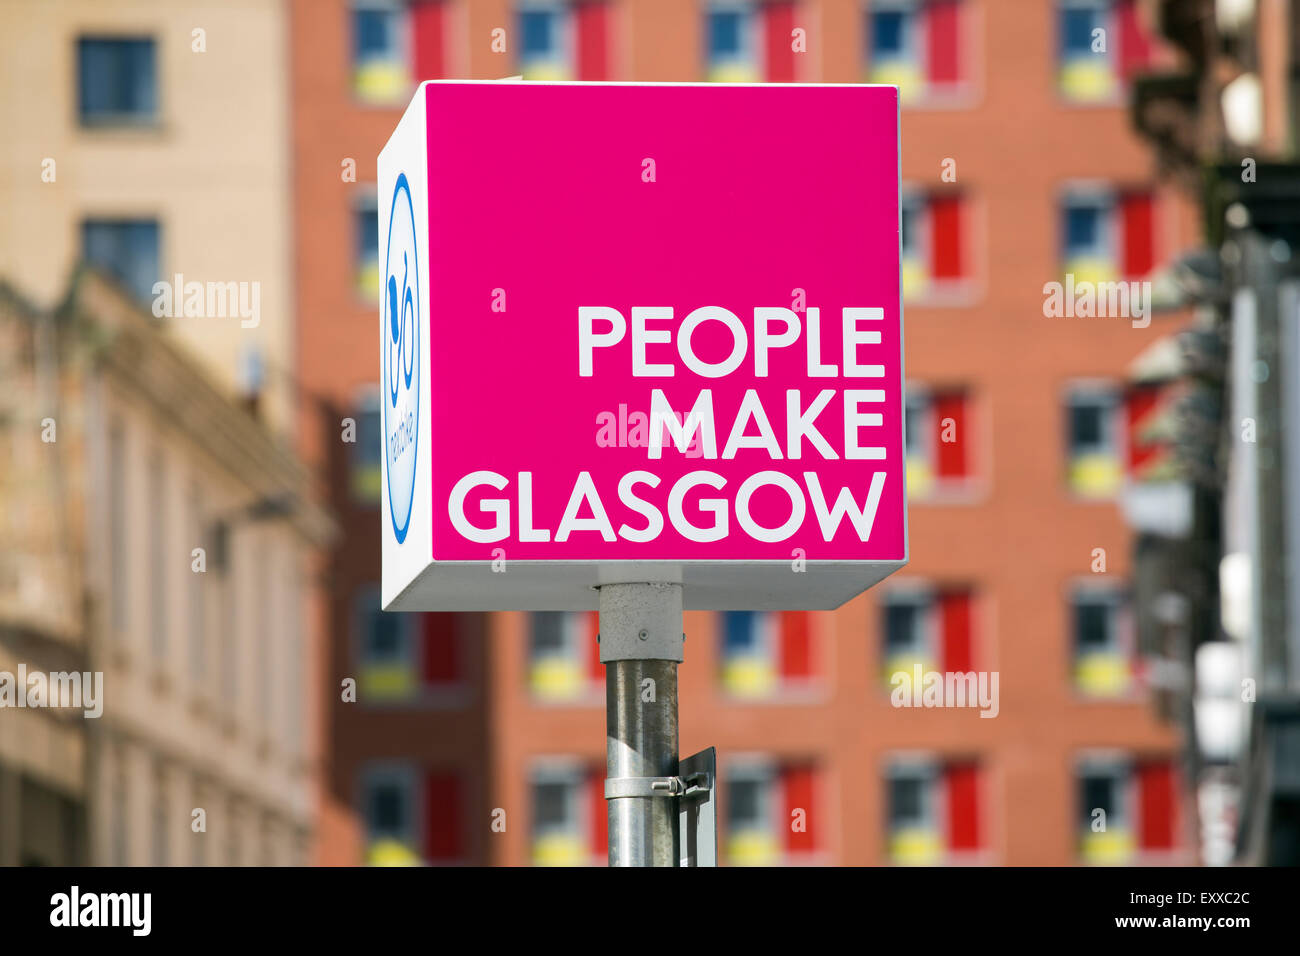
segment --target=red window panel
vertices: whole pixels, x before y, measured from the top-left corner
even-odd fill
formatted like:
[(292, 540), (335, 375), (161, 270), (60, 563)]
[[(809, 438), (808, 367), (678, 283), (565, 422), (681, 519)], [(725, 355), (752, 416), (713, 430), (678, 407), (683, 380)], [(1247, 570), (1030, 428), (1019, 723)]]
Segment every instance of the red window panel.
[(1164, 449), (1161, 444), (1140, 438), (1144, 428), (1161, 409), (1159, 386), (1145, 385), (1131, 388), (1126, 397), (1125, 408), (1127, 423), (1128, 466), (1130, 474), (1138, 474), (1151, 463), (1160, 457)]
[[(967, 451), (968, 414), (965, 394), (953, 393), (934, 397), (934, 406), (936, 473), (939, 478), (952, 478), (965, 477), (969, 471), (969, 457)], [(947, 436), (953, 441), (944, 441)]]
[(1154, 265), (1154, 200), (1150, 193), (1131, 193), (1123, 196), (1120, 201), (1123, 242), (1123, 274), (1129, 277), (1139, 277), (1147, 275)]
[(946, 768), (945, 773), (947, 785), (948, 849), (952, 851), (966, 851), (978, 849), (980, 844), (978, 785), (978, 772), (975, 764), (955, 764)]
[[(815, 815), (813, 802), (814, 798), (814, 774), (812, 766), (790, 766), (782, 770), (783, 791), (785, 796), (785, 815), (783, 824), (786, 834), (786, 852), (807, 852), (816, 849)], [(796, 831), (794, 825), (800, 822), (800, 830)], [(804, 812), (795, 815), (796, 809)]]
[(584, 614), (585, 625), (583, 629), (581, 640), (585, 641), (588, 678), (594, 681), (603, 682), (605, 675), (604, 666), (600, 660), (600, 646), (598, 640), (599, 627), (598, 622), (598, 611), (589, 611)]
[(803, 611), (781, 612), (780, 619), (780, 674), (786, 678), (806, 678), (812, 675), (810, 639), (811, 619), (809, 612)]
[(424, 684), (433, 685), (455, 683), (459, 677), (459, 634), (460, 616), (455, 613), (444, 612), (422, 614), (423, 636), (423, 649), (421, 673)]
[(590, 831), (588, 835), (591, 854), (597, 857), (608, 856), (608, 814), (604, 791), (605, 779), (603, 770), (596, 769), (589, 772), (587, 779), (587, 797)]
[(777, 83), (795, 82), (795, 54), (793, 50), (791, 33), (794, 28), (794, 0), (773, 0), (763, 5), (763, 31), (765, 39), (765, 81)]
[(1121, 76), (1126, 80), (1130, 79), (1151, 61), (1151, 39), (1139, 17), (1137, 0), (1116, 0), (1115, 13), (1119, 27), (1119, 52)]
[(1144, 849), (1172, 849), (1175, 845), (1175, 772), (1172, 764), (1165, 761), (1140, 764), (1137, 768), (1139, 796), (1139, 845)]
[(954, 196), (937, 196), (930, 199), (930, 217), (932, 233), (932, 273), (936, 280), (961, 278), (963, 274), (961, 224), (962, 214), (960, 197)]
[(960, 44), (960, 5), (958, 0), (931, 0), (924, 8), (926, 46), (927, 80), (930, 85), (954, 85), (961, 81)]
[(577, 46), (577, 67), (578, 79), (586, 81), (600, 81), (609, 79), (608, 33), (608, 4), (602, 0), (591, 0), (591, 2), (578, 2), (573, 9), (576, 22)]
[(966, 591), (944, 593), (939, 597), (942, 629), (942, 661), (944, 671), (964, 673), (973, 670), (972, 631), (972, 596)]
[(410, 18), (412, 37), (413, 61), (416, 82), (444, 78), (445, 65), (444, 58), (444, 9), (443, 0), (413, 0), (410, 5)]
[(463, 797), (460, 779), (456, 774), (442, 772), (429, 773), (425, 782), (425, 825), (426, 837), (425, 856), (429, 862), (458, 862), (464, 858), (464, 838)]

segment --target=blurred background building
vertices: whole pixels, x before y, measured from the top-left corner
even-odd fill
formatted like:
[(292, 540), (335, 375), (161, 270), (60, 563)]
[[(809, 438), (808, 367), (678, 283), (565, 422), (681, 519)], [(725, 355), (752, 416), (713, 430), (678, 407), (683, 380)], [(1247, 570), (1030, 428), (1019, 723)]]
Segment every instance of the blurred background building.
[[(283, 65), (287, 11), (280, 3), (36, 2), (5, 0), (0, 5), (0, 209), (0, 281), (4, 284), (0, 375), (0, 668), (102, 672), (106, 702), (101, 719), (55, 710), (0, 709), (0, 863), (182, 864), (303, 862), (310, 859), (316, 813), (316, 721), (312, 718), (315, 630), (307, 605), (313, 556), (330, 529), (288, 439), (292, 420), (288, 74)], [(100, 270), (68, 283), (78, 261)], [(158, 283), (176, 287), (162, 308)]]
[[(375, 159), (420, 80), (434, 78), (889, 83), (901, 89), (910, 567), (834, 613), (689, 613), (681, 680), (682, 752), (719, 748), (722, 859), (734, 864), (1275, 862), (1295, 852), (1297, 827), (1295, 541), (1300, 540), (1295, 343), (1294, 17), (1286, 0), (204, 0), (190, 3), (0, 0), (0, 210), (0, 467), (0, 665), (104, 669), (108, 703), (101, 721), (0, 709), (0, 862), (602, 864), (605, 854), (603, 677), (592, 614), (385, 614), (379, 611), (379, 436), (374, 335), (378, 294)], [(998, 673), (998, 712), (891, 707), (891, 674), (913, 668)], [(152, 307), (174, 276), (259, 290), (260, 321)], [(1153, 308), (1104, 317), (1049, 309), (1049, 285), (1150, 280)], [(197, 806), (209, 808), (207, 843), (185, 830)], [(110, 277), (67, 278), (83, 259)], [(58, 442), (40, 441), (49, 414), (58, 422)], [(798, 116), (772, 118), (798, 137)]]
[[(352, 675), (360, 682), (357, 704), (334, 698), (326, 722), (331, 821), (323, 821), (323, 859), (333, 862), (601, 863), (605, 853), (603, 681), (590, 614), (386, 615), (378, 611), (378, 442), (339, 442), (343, 418), (374, 435), (375, 159), (418, 80), (444, 77), (898, 83), (903, 96), (903, 262), (906, 302), (912, 565), (871, 593), (830, 614), (687, 614), (688, 658), (681, 671), (682, 753), (716, 744), (722, 763), (722, 857), (733, 863), (983, 862), (1011, 864), (1195, 860), (1192, 808), (1184, 801), (1178, 728), (1158, 718), (1134, 626), (1132, 535), (1120, 511), (1121, 493), (1142, 460), (1135, 434), (1144, 395), (1128, 382), (1130, 364), (1186, 315), (1137, 328), (1126, 318), (1046, 318), (1044, 283), (1144, 278), (1199, 239), (1194, 204), (1166, 181), (1133, 129), (1126, 110), (1133, 77), (1169, 59), (1134, 2), (933, 0), (929, 2), (491, 2), (297, 2), (292, 7), (300, 374), (330, 409), (304, 421), (304, 453), (324, 468), (344, 531), (330, 568), (331, 688)], [(1000, 713), (892, 708), (888, 676), (919, 661), (926, 669), (999, 671)], [(774, 117), (798, 135), (798, 117)]]

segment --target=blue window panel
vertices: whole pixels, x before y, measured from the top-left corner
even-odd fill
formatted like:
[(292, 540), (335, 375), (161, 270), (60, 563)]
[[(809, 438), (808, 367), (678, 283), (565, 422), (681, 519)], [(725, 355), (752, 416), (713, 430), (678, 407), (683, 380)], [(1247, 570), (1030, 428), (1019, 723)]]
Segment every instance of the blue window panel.
[(123, 284), (129, 292), (143, 302), (151, 298), (154, 283), (159, 280), (159, 226), (156, 220), (88, 220), (83, 223), (82, 234), (83, 258), (90, 264), (103, 270)]
[(1107, 250), (1107, 237), (1105, 233), (1105, 208), (1099, 203), (1075, 202), (1067, 205), (1064, 212), (1064, 244), (1067, 257), (1086, 255), (1104, 255)]
[(742, 10), (717, 10), (709, 12), (707, 25), (709, 61), (714, 62), (735, 60), (744, 57), (744, 33), (745, 19), (748, 14)]
[(521, 57), (524, 61), (554, 58), (559, 52), (560, 40), (559, 35), (560, 19), (558, 11), (547, 9), (525, 9), (519, 14)]
[(910, 12), (902, 10), (882, 10), (871, 13), (871, 48), (870, 53), (872, 61), (905, 59), (909, 53), (913, 17)]
[(78, 40), (78, 78), (79, 114), (83, 124), (148, 121), (155, 118), (157, 103), (157, 79), (155, 45), (152, 38), (83, 38)]
[(1091, 7), (1068, 6), (1061, 9), (1060, 20), (1060, 37), (1062, 51), (1065, 59), (1092, 56), (1092, 35), (1094, 30), (1103, 27), (1101, 8)]
[(757, 645), (756, 611), (729, 611), (725, 613), (724, 630), (724, 655), (754, 650)]
[(391, 59), (397, 57), (397, 39), (398, 17), (396, 9), (380, 7), (361, 7), (353, 11), (354, 57), (356, 62)]

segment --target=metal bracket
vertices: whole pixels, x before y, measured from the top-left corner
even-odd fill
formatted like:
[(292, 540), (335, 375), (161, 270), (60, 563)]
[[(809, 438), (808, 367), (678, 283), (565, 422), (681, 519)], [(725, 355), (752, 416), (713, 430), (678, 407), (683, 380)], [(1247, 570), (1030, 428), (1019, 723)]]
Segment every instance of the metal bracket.
[(689, 774), (686, 779), (680, 776), (660, 777), (632, 777), (610, 778), (605, 781), (605, 799), (683, 796), (689, 798), (706, 795), (712, 786), (711, 775), (703, 770)]

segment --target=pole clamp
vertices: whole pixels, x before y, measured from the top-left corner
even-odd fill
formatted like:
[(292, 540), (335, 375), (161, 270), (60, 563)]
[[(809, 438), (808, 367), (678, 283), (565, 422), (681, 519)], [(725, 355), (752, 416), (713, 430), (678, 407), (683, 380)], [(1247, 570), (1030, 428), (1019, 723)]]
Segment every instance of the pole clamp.
[(609, 778), (605, 781), (605, 799), (691, 796), (702, 791), (711, 790), (712, 782), (707, 772), (696, 772), (684, 779), (679, 776), (653, 777), (631, 777)]

